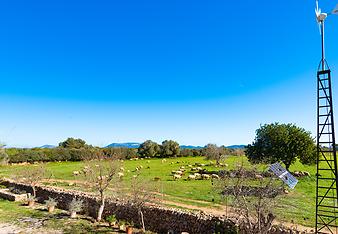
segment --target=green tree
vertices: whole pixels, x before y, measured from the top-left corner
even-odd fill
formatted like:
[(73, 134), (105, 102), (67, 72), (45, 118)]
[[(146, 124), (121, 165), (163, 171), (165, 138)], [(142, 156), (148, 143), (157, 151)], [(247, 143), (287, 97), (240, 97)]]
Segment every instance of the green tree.
[(159, 155), (160, 151), (161, 150), (159, 145), (157, 143), (150, 140), (147, 140), (139, 146), (138, 150), (138, 154), (142, 157), (155, 157)]
[(72, 148), (76, 149), (87, 148), (90, 146), (88, 145), (87, 145), (85, 141), (81, 139), (69, 138), (68, 139), (64, 141), (59, 143), (59, 147), (66, 148)]
[(251, 163), (269, 163), (280, 162), (284, 163), (287, 170), (289, 169), (290, 165), (294, 163), (298, 158), (302, 164), (314, 164), (316, 161), (316, 146), (313, 138), (311, 137), (309, 132), (292, 124), (284, 124), (275, 123), (271, 124), (267, 124), (262, 126), (256, 130), (256, 136), (254, 142), (248, 145), (245, 153)]
[(161, 156), (164, 157), (177, 157), (180, 153), (180, 148), (179, 144), (175, 141), (171, 140), (166, 140), (162, 142), (161, 151)]
[(225, 148), (223, 147), (219, 147), (215, 144), (208, 143), (203, 149), (203, 153), (208, 160), (216, 160), (216, 162), (218, 165), (223, 155), (224, 153), (225, 155)]

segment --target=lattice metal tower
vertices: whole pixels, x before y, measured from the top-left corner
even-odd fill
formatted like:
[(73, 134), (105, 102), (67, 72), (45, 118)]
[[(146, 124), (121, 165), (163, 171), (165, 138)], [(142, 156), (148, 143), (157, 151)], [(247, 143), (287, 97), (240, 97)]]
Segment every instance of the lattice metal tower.
[[(322, 51), (322, 57), (317, 74), (317, 172), (316, 176), (317, 180), (316, 193), (316, 233), (338, 233), (338, 187), (337, 164), (335, 135), (333, 111), (333, 102), (331, 84), (331, 72), (325, 59), (324, 26), (324, 22), (328, 14), (322, 13), (318, 6), (318, 1), (317, 3), (316, 14), (321, 33)], [(331, 13), (337, 13), (336, 9)]]

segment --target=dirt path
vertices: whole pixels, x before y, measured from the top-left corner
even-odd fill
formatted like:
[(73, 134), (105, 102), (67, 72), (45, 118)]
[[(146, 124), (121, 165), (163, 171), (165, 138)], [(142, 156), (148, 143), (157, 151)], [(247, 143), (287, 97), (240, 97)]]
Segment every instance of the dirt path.
[(16, 225), (9, 223), (0, 223), (0, 234), (24, 234), (29, 233), (42, 234), (59, 234), (63, 233), (57, 230), (53, 230), (41, 228), (27, 227), (20, 227)]

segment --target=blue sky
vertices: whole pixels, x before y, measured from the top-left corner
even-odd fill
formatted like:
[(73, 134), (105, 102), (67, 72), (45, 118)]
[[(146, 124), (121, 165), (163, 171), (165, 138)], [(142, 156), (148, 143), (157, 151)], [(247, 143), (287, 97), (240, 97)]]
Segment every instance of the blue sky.
[[(275, 122), (294, 123), (305, 128), (315, 134), (316, 118), (316, 69), (320, 59), (320, 38), (314, 15), (315, 1), (218, 1), (172, 1), (138, 0), (115, 1), (102, 0), (92, 1), (18, 1), (9, 0), (0, 2), (0, 101), (1, 105), (0, 126), (0, 140), (10, 145), (23, 147), (57, 143), (68, 137), (84, 138), (90, 144), (102, 146), (113, 142), (142, 141), (150, 139), (160, 142), (166, 139), (174, 139), (184, 144), (204, 145), (210, 142), (222, 145), (247, 144), (253, 140), (256, 130), (261, 124)], [(327, 59), (333, 71), (333, 93), (337, 93), (335, 77), (338, 77), (338, 16), (331, 16), (327, 21)], [(334, 8), (332, 1), (324, 0), (319, 3), (324, 11)]]

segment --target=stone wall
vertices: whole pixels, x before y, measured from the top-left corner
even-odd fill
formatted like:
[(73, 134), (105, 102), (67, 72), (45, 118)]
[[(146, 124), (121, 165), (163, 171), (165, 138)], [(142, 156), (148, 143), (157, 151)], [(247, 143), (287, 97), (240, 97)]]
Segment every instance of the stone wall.
[[(143, 207), (144, 220), (147, 231), (148, 230), (159, 233), (170, 233), (174, 234), (178, 233), (187, 232), (191, 234), (232, 233), (237, 233), (233, 222), (217, 216), (210, 215), (203, 213), (195, 213), (172, 208), (166, 208), (164, 207), (151, 205)], [(81, 192), (66, 190), (59, 188), (43, 187), (37, 186), (36, 189), (38, 202), (42, 203), (50, 197), (55, 199), (58, 203), (57, 207), (61, 209), (68, 210), (68, 204), (75, 198), (83, 200), (84, 204), (84, 209), (82, 213), (95, 218), (99, 205), (97, 198)], [(118, 219), (126, 220), (134, 223), (135, 226), (141, 227), (141, 224), (137, 209), (132, 204), (109, 200), (106, 203), (105, 209), (103, 215), (105, 217), (111, 214), (115, 214)], [(299, 231), (279, 226), (277, 227), (273, 227), (269, 234), (299, 234), (314, 233), (311, 231)], [(28, 185), (7, 180), (8, 181), (1, 181), (0, 184), (30, 193), (32, 193), (32, 188)]]
[[(195, 213), (172, 208), (166, 208), (158, 206), (150, 205), (142, 208), (146, 229), (158, 233), (176, 233), (187, 232), (193, 234), (224, 233), (234, 233), (235, 225), (229, 220), (202, 213)], [(50, 197), (55, 199), (58, 203), (57, 207), (66, 210), (68, 209), (68, 204), (75, 198), (83, 200), (84, 204), (84, 209), (83, 213), (96, 219), (96, 211), (98, 210), (99, 204), (96, 197), (84, 193), (48, 187), (44, 187), (36, 186), (37, 201), (42, 203)], [(141, 224), (137, 209), (132, 204), (109, 200), (107, 200), (103, 215), (104, 217), (111, 214), (115, 214), (117, 218), (133, 222), (135, 226), (141, 226)], [(17, 189), (32, 193), (32, 189), (30, 186), (12, 181), (3, 181), (2, 184), (8, 187), (14, 187)]]

